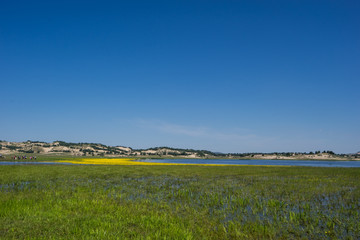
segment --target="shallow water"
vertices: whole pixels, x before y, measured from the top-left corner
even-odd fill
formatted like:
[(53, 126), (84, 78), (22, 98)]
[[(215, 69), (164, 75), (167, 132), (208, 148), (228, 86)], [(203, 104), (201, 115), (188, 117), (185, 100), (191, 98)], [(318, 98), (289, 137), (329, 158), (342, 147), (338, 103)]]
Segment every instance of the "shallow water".
[[(227, 231), (231, 231), (233, 225), (253, 227), (251, 231), (258, 231), (255, 226), (263, 226), (278, 231), (273, 239), (281, 239), (283, 231), (287, 234), (287, 238), (326, 239), (358, 239), (359, 233), (358, 221), (360, 212), (360, 199), (358, 193), (358, 176), (353, 174), (338, 176), (332, 172), (346, 172), (351, 169), (344, 169), (340, 171), (328, 169), (318, 169), (309, 172), (323, 172), (318, 175), (313, 173), (308, 175), (303, 170), (301, 175), (293, 174), (268, 175), (267, 170), (247, 175), (231, 171), (224, 175), (215, 171), (207, 176), (192, 174), (184, 176), (178, 175), (174, 176), (165, 172), (160, 175), (153, 175), (149, 172), (122, 172), (117, 170), (113, 172), (85, 175), (72, 173), (68, 175), (57, 174), (37, 177), (28, 175), (22, 176), (16, 173), (13, 181), (11, 177), (5, 181), (0, 181), (0, 194), (18, 194), (26, 198), (30, 196), (47, 196), (59, 205), (84, 196), (89, 199), (98, 196), (110, 198), (112, 203), (116, 204), (129, 203), (140, 206), (156, 206), (160, 214), (175, 213), (179, 215), (184, 214), (203, 214), (204, 218), (219, 222), (215, 227), (221, 226)], [(297, 173), (296, 169), (286, 168)], [(358, 170), (354, 169), (349, 172), (354, 173)], [(86, 203), (91, 204), (87, 200), (81, 199)], [(57, 196), (64, 196), (63, 200)], [(241, 160), (228, 160), (232, 162)], [(328, 237), (330, 231), (332, 235)]]
[(142, 162), (161, 163), (167, 163), (190, 164), (215, 164), (238, 165), (266, 165), (287, 166), (300, 166), (323, 167), (360, 167), (360, 161), (333, 161), (299, 160), (259, 160), (255, 159), (249, 160), (240, 160), (218, 159), (147, 159), (143, 160), (138, 160)]

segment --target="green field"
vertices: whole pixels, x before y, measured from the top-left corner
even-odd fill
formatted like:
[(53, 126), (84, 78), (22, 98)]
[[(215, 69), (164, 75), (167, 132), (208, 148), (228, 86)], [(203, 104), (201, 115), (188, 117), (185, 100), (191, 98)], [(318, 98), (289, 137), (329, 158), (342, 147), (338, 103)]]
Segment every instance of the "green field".
[(267, 167), (255, 166), (231, 166), (227, 167), (203, 166), (106, 166), (18, 165), (16, 166), (0, 166), (0, 239), (166, 239), (329, 239), (357, 239), (360, 235), (360, 169), (356, 168)]

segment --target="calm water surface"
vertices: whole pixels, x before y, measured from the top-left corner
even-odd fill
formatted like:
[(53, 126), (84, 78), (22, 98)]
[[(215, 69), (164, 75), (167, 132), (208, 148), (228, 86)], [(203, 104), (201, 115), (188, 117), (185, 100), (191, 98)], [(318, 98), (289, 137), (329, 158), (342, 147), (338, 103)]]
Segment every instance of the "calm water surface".
[(360, 167), (360, 161), (326, 161), (304, 160), (254, 160), (256, 159), (248, 160), (240, 160), (218, 159), (147, 159), (143, 160), (138, 160), (142, 162), (163, 163), (169, 163), (192, 164), (218, 164), (241, 165), (268, 165), (289, 166), (300, 166), (323, 167)]

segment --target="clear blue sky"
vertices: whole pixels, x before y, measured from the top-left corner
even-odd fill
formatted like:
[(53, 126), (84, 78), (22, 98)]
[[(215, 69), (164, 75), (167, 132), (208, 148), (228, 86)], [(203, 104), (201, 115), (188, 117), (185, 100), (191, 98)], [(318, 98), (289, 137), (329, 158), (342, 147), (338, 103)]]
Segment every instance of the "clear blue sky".
[(11, 141), (39, 140), (44, 141), (98, 142), (110, 145), (119, 145), (141, 148), (161, 146), (201, 149), (225, 152), (260, 152), (332, 150), (338, 153), (360, 152), (360, 1), (288, 1), (91, 1), (4, 1), (0, 2), (0, 92), (1, 96), (0, 139)]

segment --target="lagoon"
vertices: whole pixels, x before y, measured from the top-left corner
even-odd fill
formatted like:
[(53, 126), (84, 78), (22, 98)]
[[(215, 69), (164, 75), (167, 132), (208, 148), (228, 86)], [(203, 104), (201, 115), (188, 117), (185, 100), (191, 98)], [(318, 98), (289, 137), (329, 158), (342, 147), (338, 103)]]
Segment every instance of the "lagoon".
[(275, 160), (253, 159), (236, 160), (224, 159), (146, 159), (142, 160), (137, 160), (142, 162), (157, 163), (164, 163), (187, 164), (213, 164), (236, 165), (262, 165), (283, 166), (298, 166), (321, 167), (360, 167), (360, 161), (336, 161), (314, 160)]

